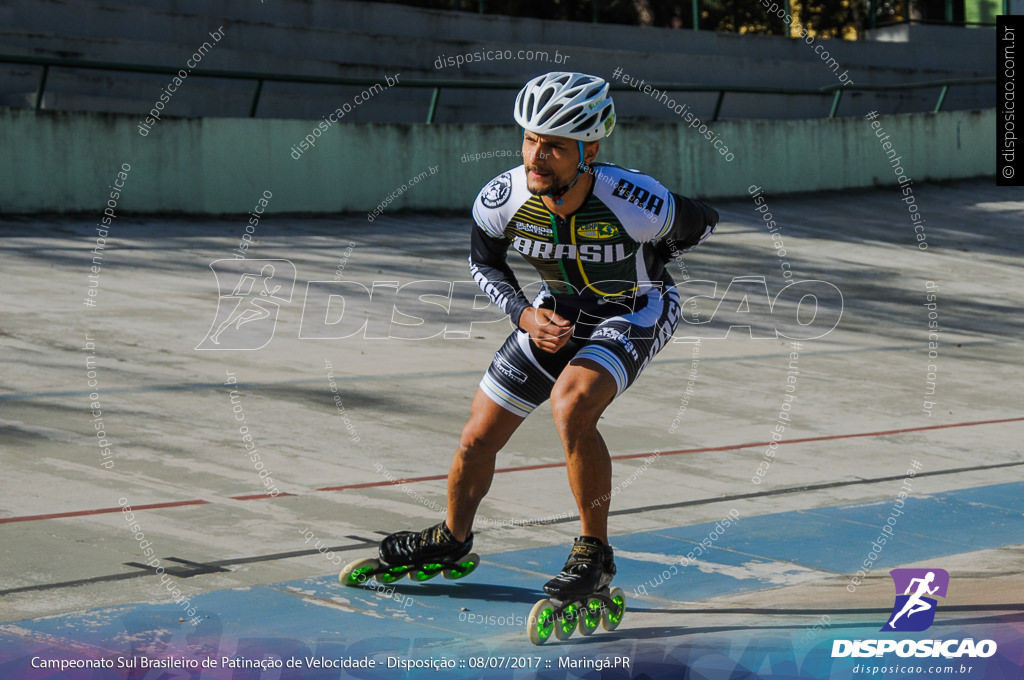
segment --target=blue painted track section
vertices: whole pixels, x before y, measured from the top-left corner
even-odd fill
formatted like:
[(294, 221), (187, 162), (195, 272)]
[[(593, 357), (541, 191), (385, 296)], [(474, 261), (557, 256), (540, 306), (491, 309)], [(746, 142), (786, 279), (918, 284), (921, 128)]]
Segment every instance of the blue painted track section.
[[(702, 610), (700, 603), (714, 597), (853, 575), (873, 552), (871, 572), (875, 577), (898, 565), (926, 561), (941, 569), (944, 557), (1024, 543), (1024, 483), (1016, 482), (908, 498), (893, 522), (894, 499), (764, 515), (616, 536), (617, 584), (626, 591), (628, 610), (620, 629), (535, 647), (526, 638), (526, 616), (542, 594), (538, 587), (562, 566), (568, 546), (556, 546), (483, 556), (483, 566), (463, 580), (413, 583), (406, 578), (392, 585), (356, 588), (340, 587), (335, 575), (192, 596), (200, 622), (194, 625), (175, 604), (142, 603), (0, 625), (0, 679), (226, 678), (252, 680), (287, 678), (652, 678), (727, 680), (746, 678), (970, 677), (996, 680), (1024, 678), (1024, 617), (1020, 611), (943, 613), (940, 601), (935, 625), (921, 634), (879, 634), (889, 611), (865, 606), (857, 594), (837, 585), (835, 598), (807, 611), (743, 610), (744, 624), (722, 623), (721, 611)], [(835, 639), (954, 639), (995, 640), (999, 651), (987, 659), (831, 658)], [(105, 668), (71, 668), (67, 665), (84, 661), (113, 665)], [(828, 625), (814, 630), (813, 624), (829, 611)], [(871, 550), (880, 535), (890, 536), (881, 550)], [(153, 668), (160, 659), (173, 667)], [(372, 661), (375, 668), (351, 668)], [(951, 589), (958, 575), (951, 570)]]

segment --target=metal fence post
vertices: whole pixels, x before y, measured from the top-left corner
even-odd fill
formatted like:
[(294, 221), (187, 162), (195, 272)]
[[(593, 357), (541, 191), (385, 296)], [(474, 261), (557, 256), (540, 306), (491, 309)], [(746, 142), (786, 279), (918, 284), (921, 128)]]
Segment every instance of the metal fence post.
[(835, 117), (838, 110), (843, 90), (838, 88), (835, 93), (835, 94), (829, 115), (830, 119)]
[(427, 117), (426, 123), (430, 124), (434, 122), (435, 115), (441, 87), (435, 87), (433, 91)]
[(263, 79), (259, 79), (251, 102), (249, 113), (249, 118), (254, 118), (260, 98), (262, 88), (264, 83)]
[(37, 111), (41, 108), (42, 99), (44, 90), (48, 75), (49, 65), (44, 65), (38, 83), (34, 102), (33, 109)]
[(726, 93), (725, 90), (720, 90), (718, 94), (714, 110), (713, 112), (712, 121), (717, 121), (719, 116), (723, 101)]

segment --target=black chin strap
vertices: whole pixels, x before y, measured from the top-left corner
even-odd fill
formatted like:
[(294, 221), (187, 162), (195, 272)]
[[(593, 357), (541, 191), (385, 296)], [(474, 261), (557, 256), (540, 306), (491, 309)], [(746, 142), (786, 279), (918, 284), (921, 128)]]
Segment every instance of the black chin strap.
[(579, 161), (576, 175), (570, 184), (566, 186), (558, 192), (549, 193), (544, 195), (553, 199), (556, 205), (561, 205), (562, 201), (562, 197), (576, 185), (580, 178), (582, 173), (587, 167), (584, 160), (583, 146), (582, 141), (577, 140), (579, 152)]

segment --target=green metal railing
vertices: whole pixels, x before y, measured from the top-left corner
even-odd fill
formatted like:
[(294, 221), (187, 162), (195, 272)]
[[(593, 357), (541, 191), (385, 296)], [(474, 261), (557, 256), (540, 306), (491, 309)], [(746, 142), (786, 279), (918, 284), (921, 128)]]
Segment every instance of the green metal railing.
[[(844, 86), (838, 83), (819, 88), (788, 88), (745, 86), (720, 86), (671, 83), (648, 83), (652, 88), (665, 92), (710, 92), (718, 93), (711, 121), (718, 121), (726, 93), (832, 97), (828, 118), (836, 117), (844, 91), (895, 91), (929, 89), (940, 89), (933, 112), (941, 111), (950, 87), (995, 84), (995, 77), (954, 79), (912, 83)], [(164, 75), (177, 75), (180, 70), (173, 67), (0, 54), (0, 63), (18, 64), (42, 67), (33, 101), (33, 109), (40, 110), (50, 68), (64, 68)], [(189, 72), (188, 77), (215, 78), (256, 82), (250, 103), (248, 117), (255, 117), (265, 82), (277, 82), (324, 85), (365, 86), (376, 85), (379, 81), (373, 79), (292, 75), (207, 69), (195, 69)], [(395, 87), (431, 89), (432, 94), (425, 122), (431, 123), (435, 121), (442, 90), (519, 90), (523, 84), (519, 81), (476, 81), (431, 79), (427, 80), (407, 80), (397, 83)], [(625, 84), (612, 82), (611, 90), (641, 92), (635, 88)]]
[[(939, 88), (940, 92), (933, 112), (940, 112), (951, 87), (956, 86), (995, 84), (995, 77), (982, 78), (956, 79), (911, 83), (846, 86), (838, 83), (818, 88), (779, 88), (765, 87), (689, 85), (666, 83), (649, 83), (651, 87), (660, 91), (673, 92), (717, 92), (718, 94), (711, 121), (718, 121), (726, 93), (749, 94), (832, 96), (832, 101), (828, 118), (836, 117), (844, 91), (895, 91)], [(627, 85), (613, 84), (611, 90), (640, 91)]]

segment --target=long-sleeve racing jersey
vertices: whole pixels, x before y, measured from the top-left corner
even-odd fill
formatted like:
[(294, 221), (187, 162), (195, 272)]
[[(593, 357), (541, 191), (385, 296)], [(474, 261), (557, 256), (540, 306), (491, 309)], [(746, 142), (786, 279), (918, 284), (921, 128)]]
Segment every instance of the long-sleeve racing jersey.
[(497, 176), (482, 189), (474, 204), (470, 262), (471, 274), (492, 302), (503, 309), (517, 326), (522, 312), (533, 303), (526, 297), (506, 259), (509, 247), (519, 252), (539, 273), (544, 286), (541, 295), (564, 317), (575, 323), (582, 315), (603, 320), (623, 313), (624, 306), (632, 310), (651, 288), (674, 285), (664, 265), (669, 259), (698, 245), (712, 233), (719, 219), (716, 211), (705, 204), (674, 194), (649, 175), (609, 164), (593, 164), (594, 186), (580, 208), (566, 220), (550, 212), (539, 197), (529, 193), (523, 165)]

